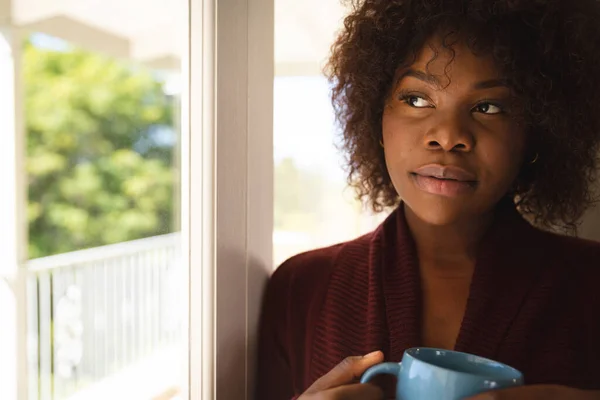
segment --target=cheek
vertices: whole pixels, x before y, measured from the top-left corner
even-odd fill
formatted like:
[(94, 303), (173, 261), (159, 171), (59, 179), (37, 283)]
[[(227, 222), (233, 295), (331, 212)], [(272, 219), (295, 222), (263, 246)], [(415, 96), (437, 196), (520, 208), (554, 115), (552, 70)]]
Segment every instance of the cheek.
[(409, 163), (421, 149), (417, 140), (415, 140), (418, 136), (413, 125), (403, 123), (397, 118), (384, 116), (382, 123), (382, 129), (386, 167), (392, 183), (399, 195), (402, 195), (403, 189), (407, 185), (408, 176), (406, 172), (409, 168)]
[(485, 164), (489, 174), (495, 176), (497, 181), (501, 181), (507, 184), (512, 183), (519, 173), (523, 158), (524, 150), (524, 140), (516, 139), (514, 135), (511, 139), (507, 138), (501, 141), (495, 141), (485, 146), (481, 144), (480, 161)]
[(413, 124), (408, 124), (400, 118), (393, 115), (392, 110), (388, 113), (384, 113), (382, 121), (382, 133), (386, 157), (386, 161), (394, 164), (400, 162), (406, 158), (402, 157), (409, 154), (418, 147), (417, 132), (419, 128)]

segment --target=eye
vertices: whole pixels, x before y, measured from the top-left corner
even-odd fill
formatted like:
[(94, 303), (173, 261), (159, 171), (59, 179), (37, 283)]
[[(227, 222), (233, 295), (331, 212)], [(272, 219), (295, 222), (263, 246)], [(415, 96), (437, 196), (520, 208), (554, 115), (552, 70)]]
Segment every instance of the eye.
[(431, 103), (424, 98), (420, 96), (412, 94), (406, 94), (408, 95), (403, 95), (401, 96), (401, 100), (410, 106), (416, 108), (424, 108), (431, 107)]
[(492, 115), (501, 113), (504, 111), (500, 106), (490, 103), (485, 103), (485, 102), (477, 105), (474, 109), (474, 111), (484, 114)]

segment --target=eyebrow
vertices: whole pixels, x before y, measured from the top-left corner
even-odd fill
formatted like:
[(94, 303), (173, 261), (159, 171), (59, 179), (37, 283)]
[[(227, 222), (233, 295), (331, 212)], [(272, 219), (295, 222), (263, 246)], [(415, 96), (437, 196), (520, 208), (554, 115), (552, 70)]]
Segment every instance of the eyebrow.
[[(406, 77), (413, 77), (433, 86), (440, 87), (442, 86), (440, 80), (434, 75), (419, 70), (409, 69), (403, 73), (398, 77), (397, 84)], [(508, 82), (504, 79), (492, 79), (484, 81), (478, 82), (472, 85), (472, 89), (478, 90), (487, 89), (497, 87), (509, 87)]]

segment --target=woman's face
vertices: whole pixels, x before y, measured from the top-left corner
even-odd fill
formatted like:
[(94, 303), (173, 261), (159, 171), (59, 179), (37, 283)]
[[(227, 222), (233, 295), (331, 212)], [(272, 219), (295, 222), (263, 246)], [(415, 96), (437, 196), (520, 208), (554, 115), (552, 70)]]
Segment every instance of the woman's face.
[(431, 47), (436, 41), (425, 45), (413, 65), (398, 72), (398, 78), (387, 99), (382, 121), (383, 139), (386, 163), (394, 187), (407, 206), (423, 221), (436, 225), (447, 225), (483, 215), (491, 210), (511, 187), (517, 176), (522, 162), (525, 146), (525, 133), (511, 110), (511, 92), (504, 83), (491, 58), (476, 56), (464, 45), (454, 44), (455, 57), (438, 46), (437, 57)]

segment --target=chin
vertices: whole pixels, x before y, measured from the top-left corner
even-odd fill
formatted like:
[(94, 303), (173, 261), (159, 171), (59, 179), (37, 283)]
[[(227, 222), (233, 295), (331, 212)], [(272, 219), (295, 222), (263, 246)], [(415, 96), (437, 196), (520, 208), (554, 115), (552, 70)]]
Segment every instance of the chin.
[(457, 198), (433, 197), (425, 199), (415, 199), (411, 201), (410, 197), (403, 200), (407, 208), (406, 212), (410, 212), (423, 222), (429, 225), (436, 226), (448, 226), (474, 217), (473, 211), (466, 199)]

